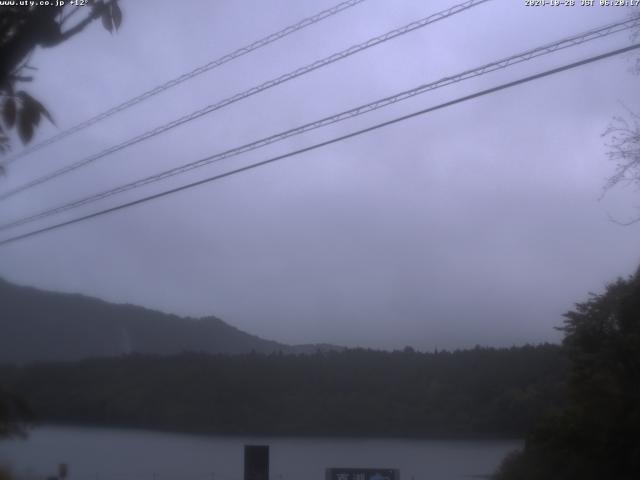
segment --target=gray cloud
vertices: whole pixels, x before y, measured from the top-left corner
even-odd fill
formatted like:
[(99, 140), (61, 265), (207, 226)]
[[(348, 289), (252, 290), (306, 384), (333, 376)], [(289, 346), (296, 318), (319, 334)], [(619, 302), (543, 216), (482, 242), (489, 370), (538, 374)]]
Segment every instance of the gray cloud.
[[(613, 115), (624, 113), (619, 101), (638, 109), (638, 77), (627, 73), (630, 59), (616, 58), (441, 111), (235, 177), (0, 249), (0, 274), (13, 281), (196, 316), (214, 314), (243, 329), (273, 339), (292, 343), (325, 342), (391, 348), (408, 344), (424, 349), (555, 341), (562, 313), (616, 276), (629, 274), (637, 267), (639, 225), (623, 228), (608, 221), (607, 213), (625, 218), (638, 202), (636, 191), (620, 189), (598, 202), (604, 180), (610, 171), (601, 134)], [(104, 189), (544, 43), (620, 18), (627, 12), (611, 8), (533, 8), (498, 0), (281, 86), (134, 147), (5, 202), (0, 217), (4, 221)], [(97, 26), (60, 48), (38, 52), (32, 61), (39, 68), (32, 92), (44, 100), (63, 128), (331, 4), (331, 1), (125, 2), (123, 30), (112, 37)], [(12, 165), (2, 188), (8, 188), (294, 68), (442, 8), (451, 2), (371, 1), (194, 80)], [(267, 157), (496, 84), (627, 44), (628, 34), (620, 35), (427, 94), (405, 103), (167, 181), (123, 196), (128, 199)], [(42, 139), (58, 130), (46, 125), (39, 133)], [(63, 215), (61, 219), (92, 211), (94, 207)]]

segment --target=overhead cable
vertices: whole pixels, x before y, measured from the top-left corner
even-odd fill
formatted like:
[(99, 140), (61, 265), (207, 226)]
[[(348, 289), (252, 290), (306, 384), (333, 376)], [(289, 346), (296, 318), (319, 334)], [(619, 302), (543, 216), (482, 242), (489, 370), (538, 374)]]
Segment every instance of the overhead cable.
[(54, 171), (4, 193), (0, 194), (0, 200), (4, 200), (12, 196), (92, 163), (100, 159), (163, 133), (174, 128), (264, 91), (301, 76), (346, 58), (367, 49), (441, 20), (445, 19), (491, 0), (469, 0), (461, 4), (456, 5), (424, 18), (370, 39), (362, 43), (358, 44), (285, 74), (198, 110), (111, 147)]
[(622, 48), (533, 75), (529, 76), (450, 101), (384, 122), (297, 150), (217, 175), (151, 195), (70, 220), (4, 239), (0, 241), (1, 246), (47, 232), (114, 212), (170, 195), (175, 193), (218, 180), (307, 152), (389, 126), (415, 117), (503, 90), (595, 62), (640, 48), (640, 44), (635, 44), (630, 46)]
[(88, 204), (171, 177), (226, 159), (261, 148), (276, 142), (364, 114), (439, 88), (502, 69), (548, 54), (625, 30), (632, 29), (640, 26), (640, 16), (636, 18), (601, 27), (532, 49), (453, 75), (360, 106), (242, 145), (204, 158), (145, 177), (105, 191), (101, 192), (0, 225), (0, 232)]
[(41, 149), (105, 119), (119, 112), (129, 108), (166, 90), (182, 83), (201, 74), (216, 68), (285, 37), (291, 34), (339, 13), (361, 3), (366, 0), (347, 0), (302, 20), (283, 29), (216, 59), (168, 81), (92, 117), (60, 132), (53, 136), (38, 143), (34, 144), (7, 158), (3, 163), (7, 165), (18, 159)]

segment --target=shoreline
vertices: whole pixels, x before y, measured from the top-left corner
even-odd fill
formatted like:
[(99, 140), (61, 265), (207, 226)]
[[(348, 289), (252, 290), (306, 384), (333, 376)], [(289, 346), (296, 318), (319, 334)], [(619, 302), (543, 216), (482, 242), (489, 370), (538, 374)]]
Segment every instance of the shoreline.
[(27, 429), (27, 438), (30, 431), (35, 429), (44, 428), (94, 429), (118, 431), (124, 431), (153, 434), (225, 438), (233, 439), (242, 438), (249, 438), (262, 439), (271, 438), (280, 440), (285, 439), (326, 439), (349, 440), (386, 440), (409, 441), (449, 441), (454, 442), (477, 441), (495, 442), (510, 441), (519, 441), (524, 442), (524, 436), (510, 435), (465, 435), (461, 434), (419, 435), (377, 434), (352, 434), (330, 433), (256, 433), (249, 432), (235, 433), (196, 430), (180, 429), (170, 429), (159, 427), (90, 423), (83, 423), (48, 421), (35, 422)]

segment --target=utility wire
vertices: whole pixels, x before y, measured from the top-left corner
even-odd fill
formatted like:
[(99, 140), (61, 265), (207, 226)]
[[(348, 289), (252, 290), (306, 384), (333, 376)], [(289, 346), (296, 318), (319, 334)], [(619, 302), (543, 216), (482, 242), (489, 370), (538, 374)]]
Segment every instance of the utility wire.
[(86, 120), (58, 133), (51, 137), (24, 149), (16, 154), (8, 157), (3, 163), (7, 165), (18, 159), (41, 149), (105, 119), (117, 113), (133, 106), (166, 90), (245, 55), (253, 51), (268, 45), (289, 35), (366, 1), (364, 0), (347, 0), (332, 7), (300, 21), (230, 53), (209, 62), (191, 71), (170, 80)]
[(258, 149), (279, 141), (364, 114), (442, 87), (498, 70), (573, 46), (626, 30), (640, 26), (640, 16), (636, 18), (598, 28), (495, 61), (430, 83), (424, 84), (409, 90), (353, 108), (325, 118), (236, 147), (141, 179), (56, 207), (4, 224), (0, 225), (0, 231), (6, 230), (97, 201), (201, 167), (251, 151)]
[(0, 195), (0, 200), (4, 200), (14, 195), (87, 165), (99, 159), (156, 136), (169, 130), (271, 88), (353, 55), (367, 49), (441, 20), (445, 19), (491, 0), (469, 0), (463, 3), (456, 5), (424, 18), (370, 39), (290, 72), (193, 112), (180, 118), (160, 126), (112, 147), (68, 165), (13, 189)]
[(529, 76), (453, 100), (384, 122), (294, 151), (243, 167), (171, 189), (80, 217), (26, 233), (8, 238), (0, 241), (1, 246), (47, 232), (127, 208), (221, 179), (304, 153), (392, 125), (409, 119), (493, 93), (572, 69), (640, 48), (640, 44), (636, 44), (622, 48), (566, 65)]

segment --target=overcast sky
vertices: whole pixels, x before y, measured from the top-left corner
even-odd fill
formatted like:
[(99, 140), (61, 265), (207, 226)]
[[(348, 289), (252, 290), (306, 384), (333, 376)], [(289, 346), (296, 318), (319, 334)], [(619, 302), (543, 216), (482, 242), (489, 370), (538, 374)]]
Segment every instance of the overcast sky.
[[(150, 203), (0, 248), (0, 276), (21, 284), (88, 295), (189, 316), (214, 315), (245, 331), (287, 343), (327, 342), (381, 348), (462, 348), (477, 344), (499, 346), (557, 340), (561, 314), (616, 277), (631, 274), (640, 262), (640, 224), (622, 228), (607, 218), (628, 219), (637, 213), (640, 197), (634, 189), (616, 189), (599, 202), (605, 178), (613, 172), (602, 135), (614, 115), (625, 115), (625, 106), (640, 111), (639, 77), (629, 73), (633, 58), (621, 56), (443, 110)], [(496, 0), (386, 43), (204, 117), (1, 203), (1, 223), (274, 133), (624, 17), (631, 12), (617, 7), (524, 7), (524, 1)], [(138, 0), (121, 3), (125, 19), (119, 32), (112, 36), (97, 23), (61, 47), (39, 51), (33, 57), (36, 80), (27, 88), (52, 111), (58, 127), (45, 124), (36, 134), (39, 141), (152, 87), (328, 7), (338, 0), (198, 1)], [(8, 189), (252, 86), (458, 2), (454, 0), (367, 0), (362, 4), (192, 80), (11, 165), (0, 190)], [(53, 223), (298, 148), (510, 80), (630, 44), (627, 32), (422, 95), (389, 108), (49, 219)], [(11, 232), (16, 233), (48, 224), (44, 222)]]

